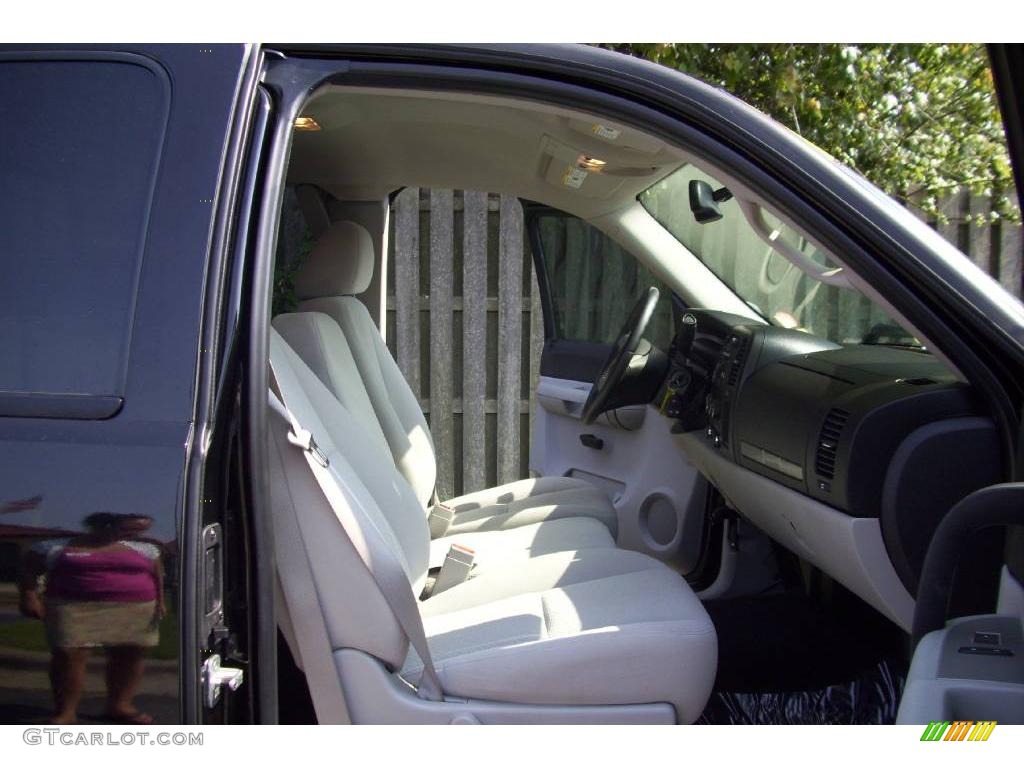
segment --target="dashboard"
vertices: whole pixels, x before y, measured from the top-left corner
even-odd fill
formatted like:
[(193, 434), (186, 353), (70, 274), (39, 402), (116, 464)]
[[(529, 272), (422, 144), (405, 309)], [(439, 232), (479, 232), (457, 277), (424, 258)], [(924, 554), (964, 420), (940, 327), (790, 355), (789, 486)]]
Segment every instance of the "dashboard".
[[(669, 368), (661, 401), (661, 411), (674, 420), (689, 456), (739, 512), (782, 543), (828, 572), (843, 557), (862, 569), (883, 563), (897, 582), (883, 586), (890, 604), (901, 588), (912, 598), (916, 592), (924, 554), (938, 521), (955, 503), (972, 491), (1001, 480), (1001, 453), (997, 430), (969, 386), (955, 379), (934, 356), (917, 350), (876, 345), (839, 345), (799, 331), (761, 324), (744, 317), (708, 310), (690, 310), (683, 315), (669, 355)], [(835, 552), (844, 542), (826, 540), (845, 530), (851, 547), (867, 546), (875, 529), (881, 553)], [(856, 591), (864, 591), (848, 583), (864, 576), (877, 581), (879, 575), (832, 574)], [(886, 614), (906, 613), (905, 599), (898, 611), (888, 604)], [(879, 595), (863, 596), (877, 604)]]

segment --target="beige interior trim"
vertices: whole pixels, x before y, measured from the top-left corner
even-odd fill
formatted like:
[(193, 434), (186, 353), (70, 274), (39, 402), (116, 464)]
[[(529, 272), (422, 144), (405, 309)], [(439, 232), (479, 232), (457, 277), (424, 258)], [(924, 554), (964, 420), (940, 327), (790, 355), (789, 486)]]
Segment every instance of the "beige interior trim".
[[(573, 110), (516, 99), (458, 93), (325, 86), (301, 111), (316, 118), (322, 130), (295, 132), (288, 178), (289, 184), (313, 183), (341, 199), (378, 199), (404, 186), (482, 189), (540, 201), (587, 219), (622, 207), (649, 185), (681, 165), (681, 154), (664, 142), (641, 131)], [(578, 187), (563, 183), (564, 174), (582, 154), (606, 162), (600, 172), (589, 172)]]
[(878, 518), (853, 517), (735, 464), (711, 445), (701, 432), (687, 432), (678, 436), (680, 446), (687, 456), (716, 487), (733, 507), (772, 538), (834, 578), (909, 633), (912, 627), (914, 600), (900, 581), (886, 552)]

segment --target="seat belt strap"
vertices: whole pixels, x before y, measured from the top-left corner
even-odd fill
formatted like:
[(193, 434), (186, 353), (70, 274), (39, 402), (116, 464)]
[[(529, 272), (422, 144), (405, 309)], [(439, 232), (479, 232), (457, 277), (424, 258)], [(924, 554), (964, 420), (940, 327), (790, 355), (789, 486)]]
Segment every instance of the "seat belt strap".
[(296, 506), (291, 495), (284, 470), (285, 456), (281, 453), (282, 445), (278, 435), (273, 435), (268, 448), (278, 453), (278, 458), (270, 460), (275, 558), (278, 587), (286, 603), (285, 608), (291, 621), (293, 638), (297, 647), (292, 649), (298, 664), (304, 671), (318, 721), (322, 724), (346, 724), (351, 722), (333, 658), (333, 652), (324, 621), (307, 552), (303, 542)]
[(344, 481), (329, 469), (329, 459), (317, 445), (313, 435), (302, 427), (288, 406), (271, 364), (270, 370), (271, 392), (270, 402), (271, 410), (279, 415), (289, 426), (288, 442), (301, 450), (324, 496), (349, 539), (376, 583), (400, 627), (423, 664), (423, 671), (416, 690), (420, 698), (433, 701), (443, 701), (443, 691), (430, 654), (417, 601), (405, 572), (366, 513), (359, 509), (359, 518), (368, 524), (361, 526), (354, 508), (359, 505), (358, 496), (342, 486)]

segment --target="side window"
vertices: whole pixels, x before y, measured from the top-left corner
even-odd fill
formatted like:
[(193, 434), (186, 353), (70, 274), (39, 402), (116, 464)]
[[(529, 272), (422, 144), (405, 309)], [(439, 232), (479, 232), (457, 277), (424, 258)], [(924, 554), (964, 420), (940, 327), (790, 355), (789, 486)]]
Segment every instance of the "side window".
[[(133, 56), (86, 54), (55, 60), (0, 55), (0, 100), (4, 112), (0, 125), (0, 255), (3, 265), (0, 296), (0, 414), (107, 417), (121, 405), (136, 289), (169, 106), (169, 84), (165, 74)], [(107, 398), (111, 413), (81, 408), (81, 400)], [(43, 411), (30, 404), (45, 400)]]
[(554, 338), (610, 344), (614, 342), (635, 303), (648, 287), (657, 287), (661, 293), (657, 308), (644, 336), (663, 350), (669, 347), (673, 334), (671, 296), (669, 289), (631, 254), (602, 231), (580, 218), (550, 209), (534, 209), (529, 215), (543, 258), (550, 295)]

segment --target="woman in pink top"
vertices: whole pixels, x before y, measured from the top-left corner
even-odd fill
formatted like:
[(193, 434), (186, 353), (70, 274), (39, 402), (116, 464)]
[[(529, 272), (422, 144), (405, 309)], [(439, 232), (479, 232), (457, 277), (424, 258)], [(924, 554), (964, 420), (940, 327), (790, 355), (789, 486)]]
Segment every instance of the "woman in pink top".
[[(150, 543), (134, 540), (152, 524), (147, 516), (94, 513), (83, 520), (88, 532), (76, 538), (41, 542), (30, 551), (21, 585), (21, 607), (24, 614), (44, 620), (52, 654), (50, 675), (56, 707), (53, 723), (74, 723), (85, 680), (86, 662), (92, 648), (103, 647), (107, 655), (108, 719), (121, 723), (148, 724), (153, 718), (135, 709), (132, 702), (142, 677), (144, 649), (158, 644), (158, 623), (165, 613), (159, 548)], [(40, 577), (45, 577), (45, 592), (39, 596)]]

